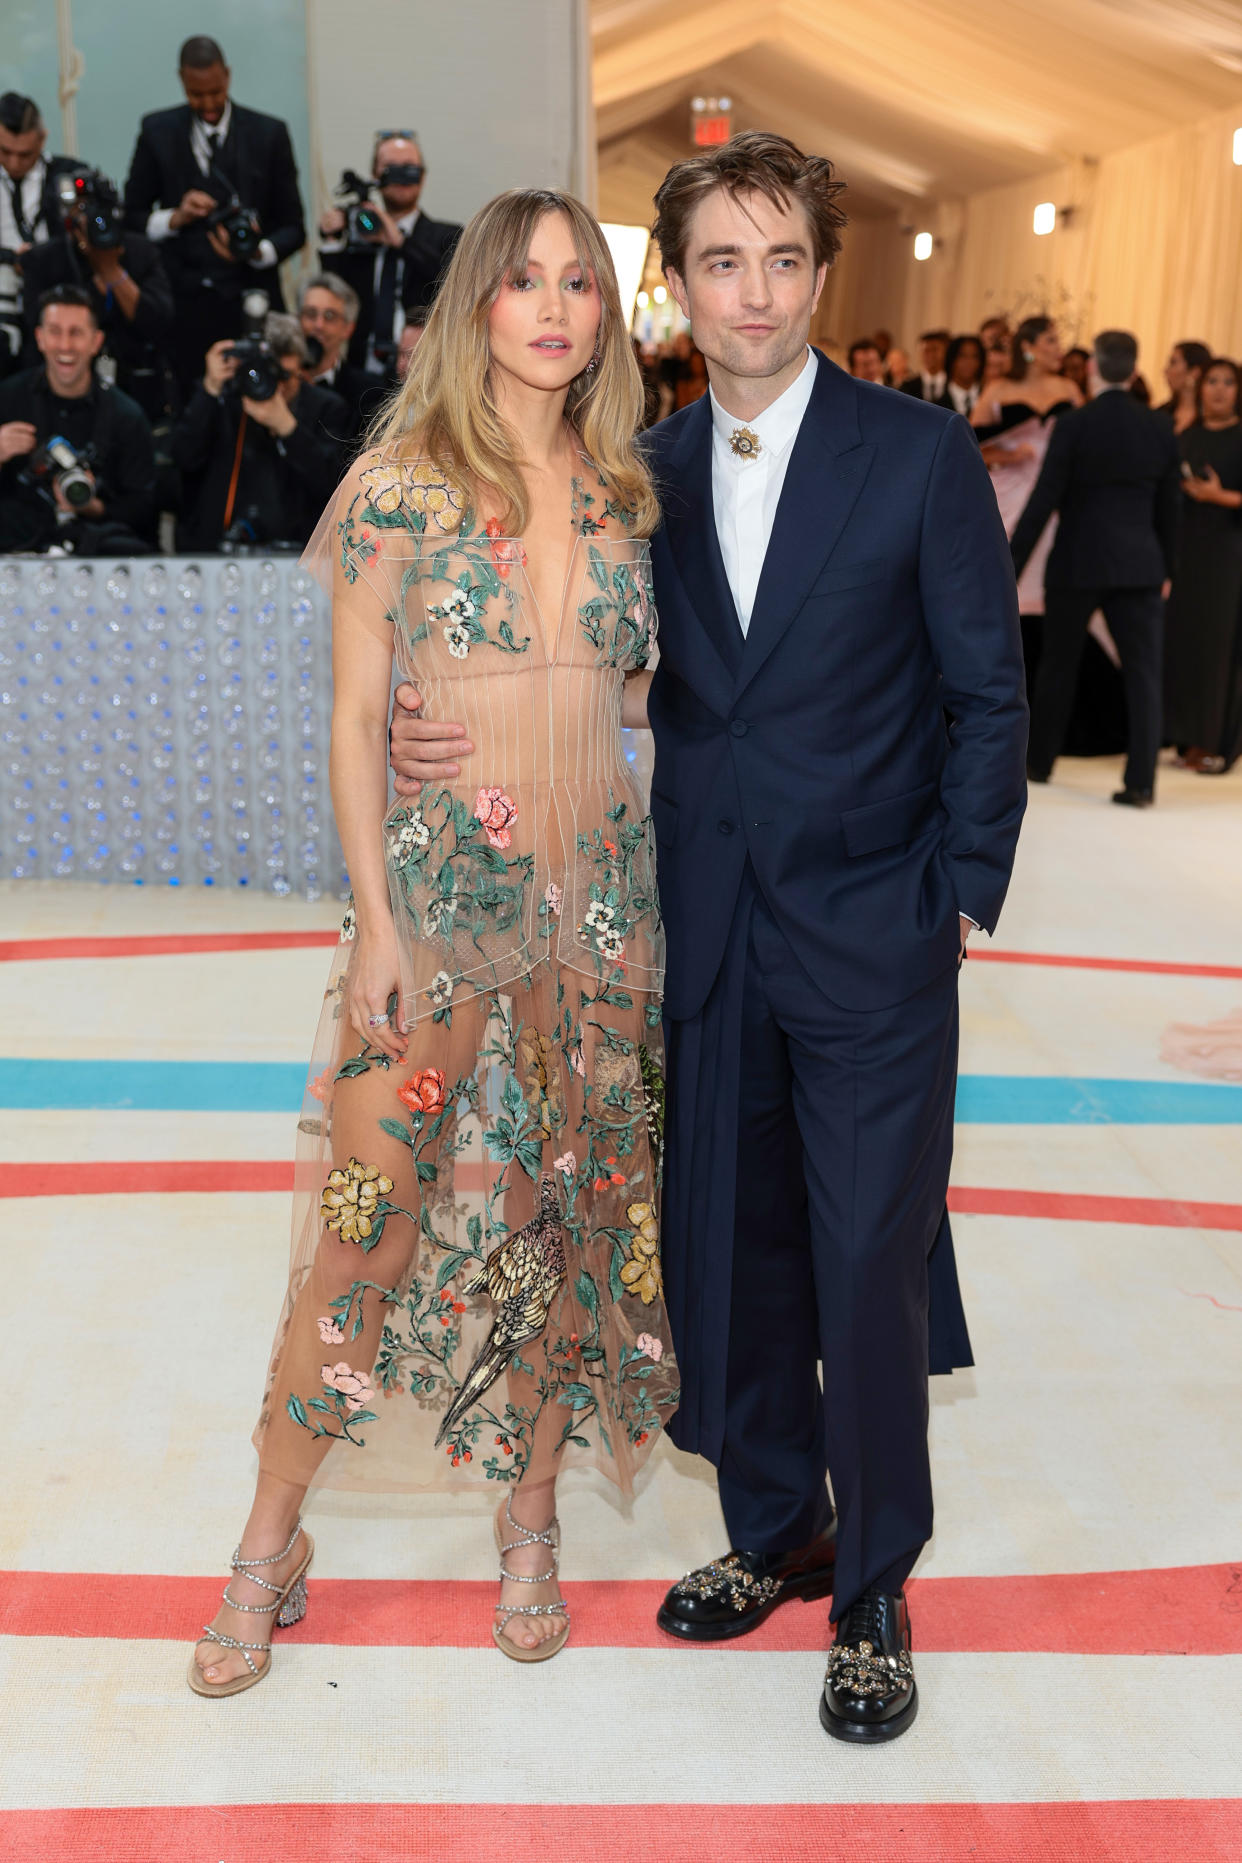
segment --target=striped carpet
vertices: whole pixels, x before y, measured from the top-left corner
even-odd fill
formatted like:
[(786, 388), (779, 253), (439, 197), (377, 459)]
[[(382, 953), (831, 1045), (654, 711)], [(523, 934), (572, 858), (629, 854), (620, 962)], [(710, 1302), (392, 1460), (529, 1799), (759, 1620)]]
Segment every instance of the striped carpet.
[(654, 1606), (670, 1578), (722, 1548), (710, 1471), (664, 1447), (632, 1507), (591, 1479), (567, 1486), (562, 1507), (574, 1635), (561, 1658), (533, 1671), (502, 1662), (487, 1636), (493, 1590), (486, 1499), (321, 1497), (310, 1522), (319, 1546), (306, 1622), (280, 1640), (270, 1681), (234, 1701), (200, 1702), (183, 1685), (189, 1642), (214, 1603), (253, 1475), (247, 1438), (284, 1275), (292, 1122), (337, 909), (253, 896), (27, 884), (0, 887), (0, 1132), (7, 1477), (0, 1527), (0, 1857), (10, 1863), (388, 1863), (388, 1859), (722, 1863), (843, 1857), (918, 1863), (1175, 1863), (1242, 1859), (1242, 1084), (1160, 1061), (1169, 1024), (1210, 1028), (1242, 1007), (1242, 784), (1165, 772), (1159, 809), (1138, 817), (1103, 806), (1114, 772), (1070, 763), (1033, 805), (1002, 933), (967, 966), (953, 1210), (978, 1366), (932, 1392), (938, 1527), (910, 1590), (923, 1712), (908, 1738), (865, 1754), (828, 1742), (815, 1721), (826, 1607), (792, 1605), (745, 1642), (712, 1651), (674, 1646), (653, 1627)]

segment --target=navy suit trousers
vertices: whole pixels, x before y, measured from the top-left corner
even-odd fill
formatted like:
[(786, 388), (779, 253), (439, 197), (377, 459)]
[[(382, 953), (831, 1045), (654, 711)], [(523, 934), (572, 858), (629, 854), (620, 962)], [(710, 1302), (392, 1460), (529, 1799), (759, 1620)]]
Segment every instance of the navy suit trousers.
[[(714, 1081), (700, 1080), (697, 1118), (708, 1122), (722, 1103), (737, 1108), (732, 1233), (702, 1237), (706, 1278), (730, 1276), (719, 1487), (731, 1545), (754, 1551), (792, 1550), (821, 1532), (832, 1512), (824, 1478), (830, 1474), (839, 1520), (836, 1617), (871, 1583), (899, 1590), (932, 1530), (932, 1497), (927, 1443), (929, 1254), (941, 1289), (940, 1324), (952, 1333), (951, 1362), (970, 1362), (944, 1208), (951, 1157), (958, 1035), (957, 976), (953, 968), (895, 1007), (863, 1013), (839, 1009), (814, 985), (770, 914), (748, 871), (719, 979), (694, 1025), (671, 1024), (674, 1096), (692, 1088), (679, 1061), (711, 1055)], [(679, 1185), (671, 1182), (666, 1264), (677, 1307), (686, 1308)], [(676, 1337), (679, 1352), (695, 1353), (697, 1341)], [(736, 1056), (736, 1099), (727, 1079)]]

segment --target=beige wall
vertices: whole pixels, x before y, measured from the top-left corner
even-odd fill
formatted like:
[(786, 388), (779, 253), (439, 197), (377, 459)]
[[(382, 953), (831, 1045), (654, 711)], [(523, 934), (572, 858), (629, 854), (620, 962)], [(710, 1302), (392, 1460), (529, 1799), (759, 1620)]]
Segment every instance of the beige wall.
[[(1231, 162), (1232, 133), (1242, 122), (1242, 93), (1237, 106), (1182, 129), (1089, 163), (1070, 164), (1027, 181), (903, 215), (936, 232), (942, 242), (926, 264), (914, 261), (910, 235), (900, 232), (898, 217), (854, 224), (826, 295), (824, 320), (843, 341), (883, 323), (909, 343), (921, 327), (945, 322), (954, 329), (973, 329), (994, 308), (1022, 315), (1045, 309), (1058, 317), (1066, 340), (1087, 340), (1093, 331), (1112, 325), (1132, 329), (1140, 339), (1141, 365), (1155, 388), (1168, 346), (1177, 339), (1201, 339), (1221, 353), (1242, 355), (1242, 296), (1237, 288), (1242, 242), (1242, 170)], [(1068, 223), (1044, 238), (1032, 233), (1033, 206), (1045, 200), (1076, 209)]]
[(589, 38), (586, 0), (455, 0), (447, 10), (440, 0), (367, 0), (365, 7), (343, 7), (340, 0), (306, 0), (311, 139), (316, 156), (304, 190), (317, 215), (331, 199), (331, 191), (345, 165), (366, 172), (375, 128), (409, 127), (419, 132), (428, 169), (424, 206), (433, 217), (465, 221), (491, 196), (509, 186), (555, 186), (591, 197), (594, 187), (594, 133), (586, 75)]

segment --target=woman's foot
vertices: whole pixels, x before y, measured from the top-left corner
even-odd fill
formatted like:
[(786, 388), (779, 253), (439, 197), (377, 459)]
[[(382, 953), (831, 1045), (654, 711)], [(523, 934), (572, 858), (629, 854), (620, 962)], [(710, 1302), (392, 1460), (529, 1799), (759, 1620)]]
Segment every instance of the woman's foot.
[[(245, 1644), (269, 1644), (279, 1595), (307, 1556), (308, 1541), (299, 1519), (294, 1526), (266, 1525), (258, 1532), (248, 1523), (236, 1556), (238, 1565), (256, 1565), (257, 1578), (235, 1567), (226, 1588), (227, 1596), (247, 1611), (223, 1602), (210, 1627), (222, 1638)], [(207, 1637), (196, 1645), (193, 1659), (201, 1680), (217, 1688), (254, 1673), (242, 1652)], [(249, 1654), (255, 1670), (262, 1672), (270, 1661), (270, 1652), (251, 1649)], [(285, 1549), (273, 1559), (273, 1547)]]
[[(563, 1603), (558, 1576), (559, 1528), (555, 1518), (554, 1483), (548, 1482), (509, 1495), (496, 1516), (496, 1540), (501, 1549), (501, 1588), (494, 1621), (498, 1637), (524, 1656), (557, 1638), (562, 1643), (568, 1630), (568, 1610), (548, 1612), (546, 1607)], [(543, 1607), (536, 1615), (528, 1615), (532, 1607)]]

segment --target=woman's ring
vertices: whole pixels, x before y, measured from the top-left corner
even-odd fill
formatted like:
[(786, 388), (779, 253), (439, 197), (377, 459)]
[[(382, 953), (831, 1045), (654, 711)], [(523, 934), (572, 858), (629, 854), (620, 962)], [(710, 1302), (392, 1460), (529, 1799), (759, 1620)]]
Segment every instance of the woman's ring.
[(372, 1028), (377, 1028), (386, 1024), (390, 1021), (390, 1017), (388, 1013), (367, 1017), (368, 1026)]

